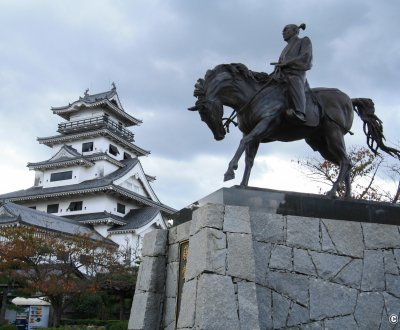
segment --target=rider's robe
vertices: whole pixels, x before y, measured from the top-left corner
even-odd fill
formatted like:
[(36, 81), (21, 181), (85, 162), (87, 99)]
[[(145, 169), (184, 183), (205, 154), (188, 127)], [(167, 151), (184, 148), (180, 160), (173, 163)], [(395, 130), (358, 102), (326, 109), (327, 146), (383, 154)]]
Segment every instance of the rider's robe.
[(281, 67), (277, 67), (272, 75), (279, 79), (283, 79), (287, 82), (289, 95), (290, 99), (295, 111), (298, 111), (304, 114), (306, 102), (305, 93), (306, 71), (311, 69), (312, 65), (312, 46), (311, 41), (308, 37), (300, 38), (295, 36), (290, 39), (280, 56), (279, 63), (285, 64)]

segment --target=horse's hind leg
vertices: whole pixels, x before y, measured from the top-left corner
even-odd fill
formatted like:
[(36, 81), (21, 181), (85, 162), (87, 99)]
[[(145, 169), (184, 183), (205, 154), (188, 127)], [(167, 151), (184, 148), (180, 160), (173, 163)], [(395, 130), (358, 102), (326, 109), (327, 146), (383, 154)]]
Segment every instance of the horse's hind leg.
[(260, 142), (256, 141), (247, 146), (245, 152), (245, 168), (242, 181), (240, 186), (248, 186), (250, 175), (254, 162), (255, 157), (257, 153), (259, 147), (259, 143)]
[(345, 197), (351, 197), (350, 173), (351, 167), (351, 163), (349, 159), (348, 158), (345, 160), (341, 160), (339, 163), (340, 168), (338, 177), (333, 186), (330, 192), (328, 192), (328, 196), (335, 196), (336, 193), (339, 188), (340, 182), (341, 184), (344, 180), (345, 186)]
[(338, 176), (327, 196), (335, 196), (339, 188), (340, 184), (344, 181), (346, 190), (344, 195), (347, 197), (351, 197), (351, 189), (350, 178), (351, 162), (347, 155), (343, 135), (340, 129), (333, 123), (324, 129), (327, 133), (324, 137), (316, 139), (307, 139), (306, 141), (313, 149), (318, 151), (325, 159), (332, 162), (340, 167)]
[(347, 172), (344, 179), (346, 192), (345, 197), (351, 197), (351, 171), (352, 165), (350, 161), (348, 172), (347, 170)]

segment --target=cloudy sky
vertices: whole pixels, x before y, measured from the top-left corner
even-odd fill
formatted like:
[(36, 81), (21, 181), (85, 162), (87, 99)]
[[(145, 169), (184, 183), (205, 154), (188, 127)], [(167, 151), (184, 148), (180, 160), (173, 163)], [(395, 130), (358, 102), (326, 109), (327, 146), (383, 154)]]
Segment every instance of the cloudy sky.
[[(283, 25), (306, 23), (308, 28), (300, 34), (309, 36), (313, 43), (314, 65), (307, 77), (311, 86), (337, 87), (352, 97), (368, 97), (374, 100), (377, 113), (383, 121), (388, 142), (397, 143), (400, 124), (400, 22), (398, 18), (400, 4), (398, 0), (375, 1), (371, 0), (215, 0), (56, 0), (0, 0), (0, 136), (1, 140), (0, 193), (26, 188), (33, 184), (33, 173), (26, 168), (26, 163), (49, 159), (53, 154), (50, 148), (38, 144), (36, 138), (56, 134), (57, 124), (63, 120), (50, 111), (50, 106), (62, 106), (74, 101), (89, 87), (91, 94), (109, 90), (112, 82), (116, 83), (120, 99), (126, 111), (145, 122), (134, 129), (136, 144), (151, 151), (151, 155), (142, 160), (146, 172), (157, 177), (154, 188), (160, 199), (174, 208), (180, 208), (222, 187), (240, 183), (243, 167), (241, 162), (235, 180), (223, 184), (223, 173), (241, 138), (236, 128), (221, 142), (214, 141), (209, 129), (199, 120), (199, 115), (185, 110), (194, 104), (193, 85), (209, 69), (220, 63), (242, 62), (253, 70), (271, 72), (269, 63), (276, 60), (285, 45), (281, 35)], [(314, 155), (304, 141), (294, 143), (274, 143), (260, 147), (250, 185), (278, 189), (316, 192), (316, 187), (302, 176), (296, 165), (296, 159)], [(356, 135), (345, 138), (348, 145), (365, 145), (361, 121), (357, 117), (352, 128)]]

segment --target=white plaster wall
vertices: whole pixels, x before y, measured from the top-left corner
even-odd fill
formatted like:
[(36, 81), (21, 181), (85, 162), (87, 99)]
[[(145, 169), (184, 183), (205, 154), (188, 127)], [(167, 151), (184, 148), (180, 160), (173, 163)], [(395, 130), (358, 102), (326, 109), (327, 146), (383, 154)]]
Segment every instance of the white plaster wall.
[[(64, 168), (50, 169), (46, 170), (42, 172), (37, 170), (40, 182), (39, 180), (39, 185), (44, 187), (44, 188), (61, 186), (75, 184), (80, 183), (84, 181), (102, 177), (115, 171), (121, 167), (113, 164), (106, 160), (99, 160), (101, 161), (96, 161), (94, 166), (89, 167), (79, 166), (72, 166)], [(50, 182), (51, 173), (65, 172), (66, 171), (72, 171), (72, 179), (56, 181)]]
[(110, 239), (119, 245), (122, 249), (126, 249), (128, 247), (132, 247), (130, 248), (134, 249), (138, 248), (139, 239), (137, 234), (133, 233), (134, 232), (131, 232), (127, 233), (107, 233), (110, 234)]
[(122, 177), (115, 181), (115, 185), (116, 184), (131, 190), (140, 194), (147, 197), (151, 197), (152, 200), (159, 202), (158, 198), (153, 191), (146, 177), (140, 162), (129, 172)]
[[(59, 213), (52, 213), (55, 215), (62, 216), (71, 215), (92, 213), (101, 212), (105, 211), (122, 217), (126, 215), (131, 209), (137, 209), (139, 206), (132, 201), (128, 202), (128, 201), (119, 200), (113, 196), (102, 194), (96, 195), (78, 196), (66, 198), (60, 198), (51, 200), (36, 202), (26, 202), (22, 204), (28, 207), (36, 206), (36, 210), (47, 212), (47, 205), (52, 204), (59, 204)], [(71, 211), (67, 210), (71, 202), (75, 202), (76, 201), (82, 201), (83, 203), (81, 211)], [(125, 204), (125, 214), (117, 212), (117, 203)]]
[(93, 229), (98, 232), (98, 233), (104, 237), (107, 237), (109, 235), (108, 230), (110, 227), (111, 229), (111, 225), (101, 224), (97, 224), (93, 226)]
[[(106, 113), (108, 114), (110, 119), (118, 123), (120, 121), (111, 111), (107, 111), (106, 112), (104, 108), (96, 107), (92, 107), (94, 108), (86, 109), (80, 109), (79, 112), (73, 113), (70, 117), (70, 121), (80, 120), (88, 118), (101, 116), (105, 114)], [(123, 125), (122, 123), (123, 127), (125, 127), (124, 123)]]
[(77, 112), (71, 115), (70, 117), (70, 121), (80, 120), (83, 119), (88, 118), (101, 116), (104, 114), (104, 110), (103, 110), (99, 108), (92, 108), (88, 109), (81, 109)]
[[(93, 153), (103, 152), (107, 152), (111, 158), (118, 160), (124, 160), (124, 152), (130, 154), (133, 158), (137, 156), (119, 144), (111, 140), (106, 137), (99, 137), (91, 138), (87, 138), (77, 141), (72, 141), (66, 144), (75, 149), (80, 153), (82, 153), (82, 144), (86, 142), (93, 142), (93, 152), (84, 152), (83, 155), (89, 155)], [(118, 148), (119, 153), (115, 156), (109, 153), (109, 147), (110, 143)], [(56, 154), (65, 143), (53, 144), (54, 155)]]
[(142, 182), (135, 178), (139, 175), (136, 172), (135, 174), (128, 178), (120, 184), (118, 184), (122, 187), (146, 197), (150, 195), (145, 191)]
[(35, 173), (34, 186), (42, 186), (43, 184), (43, 179), (44, 175), (43, 171), (35, 170)]
[[(80, 181), (81, 166), (72, 166), (67, 168), (63, 168), (51, 169), (44, 171), (43, 176), (42, 185), (44, 188), (60, 186), (75, 184), (79, 183)], [(72, 171), (72, 178), (67, 180), (55, 181), (51, 182), (50, 179), (52, 173), (56, 173), (65, 172), (67, 171)]]

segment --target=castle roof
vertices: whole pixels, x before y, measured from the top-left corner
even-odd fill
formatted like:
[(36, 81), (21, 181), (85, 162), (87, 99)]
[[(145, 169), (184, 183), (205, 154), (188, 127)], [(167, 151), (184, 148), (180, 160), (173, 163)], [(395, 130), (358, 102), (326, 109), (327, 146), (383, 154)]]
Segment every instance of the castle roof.
[(137, 209), (133, 209), (128, 212), (124, 217), (117, 216), (107, 212), (106, 211), (86, 214), (71, 215), (65, 216), (69, 219), (72, 219), (81, 223), (90, 224), (94, 224), (105, 223), (112, 224), (116, 225), (108, 230), (110, 232), (121, 232), (132, 231), (140, 228), (148, 224), (159, 214), (160, 210), (159, 208), (150, 206)]
[(103, 240), (104, 238), (99, 234), (88, 226), (77, 222), (73, 220), (40, 211), (10, 202), (7, 202), (0, 205), (0, 226), (5, 226), (22, 225), (35, 227), (41, 230), (63, 233), (63, 234), (72, 235), (79, 234), (88, 235), (91, 239), (98, 240)]
[(127, 224), (123, 217), (118, 216), (113, 214), (106, 211), (101, 212), (87, 213), (82, 214), (70, 215), (65, 216), (66, 218), (71, 219), (72, 219), (81, 223), (89, 224), (110, 223), (118, 225), (123, 225)]
[(37, 141), (50, 147), (54, 146), (55, 144), (59, 144), (74, 141), (101, 136), (105, 136), (116, 142), (116, 143), (121, 145), (129, 151), (139, 156), (149, 155), (150, 151), (145, 150), (141, 148), (121, 137), (113, 132), (108, 128), (99, 129), (90, 131), (68, 134), (63, 134), (47, 137), (37, 138)]
[(68, 156), (58, 157), (60, 158), (53, 157), (49, 160), (33, 163), (28, 163), (27, 167), (32, 170), (41, 169), (58, 168), (67, 167), (73, 165), (79, 165), (91, 167), (95, 164), (94, 161), (101, 160), (107, 160), (112, 163), (122, 168), (125, 165), (120, 161), (116, 160), (108, 155), (106, 152), (96, 152), (98, 153), (93, 153), (89, 155), (83, 155), (78, 153), (78, 155), (67, 157)]
[(36, 186), (26, 189), (0, 195), (0, 200), (11, 201), (19, 201), (57, 198), (63, 196), (100, 192), (109, 192), (138, 201), (140, 203), (147, 206), (153, 206), (168, 214), (173, 214), (176, 210), (168, 206), (120, 186), (114, 183), (117, 180), (129, 173), (130, 170), (140, 162), (137, 158), (133, 158), (121, 161), (125, 166), (103, 177), (84, 181), (82, 183), (52, 187), (44, 188), (40, 186)]
[(81, 109), (99, 107), (104, 107), (112, 114), (127, 126), (138, 125), (142, 123), (142, 121), (132, 116), (125, 112), (122, 106), (117, 93), (116, 88), (113, 82), (113, 88), (109, 91), (90, 95), (87, 89), (83, 97), (79, 97), (79, 99), (65, 106), (57, 107), (52, 107), (51, 109), (53, 113), (58, 115), (67, 120), (70, 120), (70, 116), (75, 113), (81, 110)]
[(145, 207), (143, 208), (130, 210), (123, 218), (126, 223), (125, 225), (120, 226), (109, 229), (110, 232), (114, 232), (129, 231), (137, 229), (142, 227), (146, 225), (152, 221), (157, 215), (160, 210), (155, 207)]

